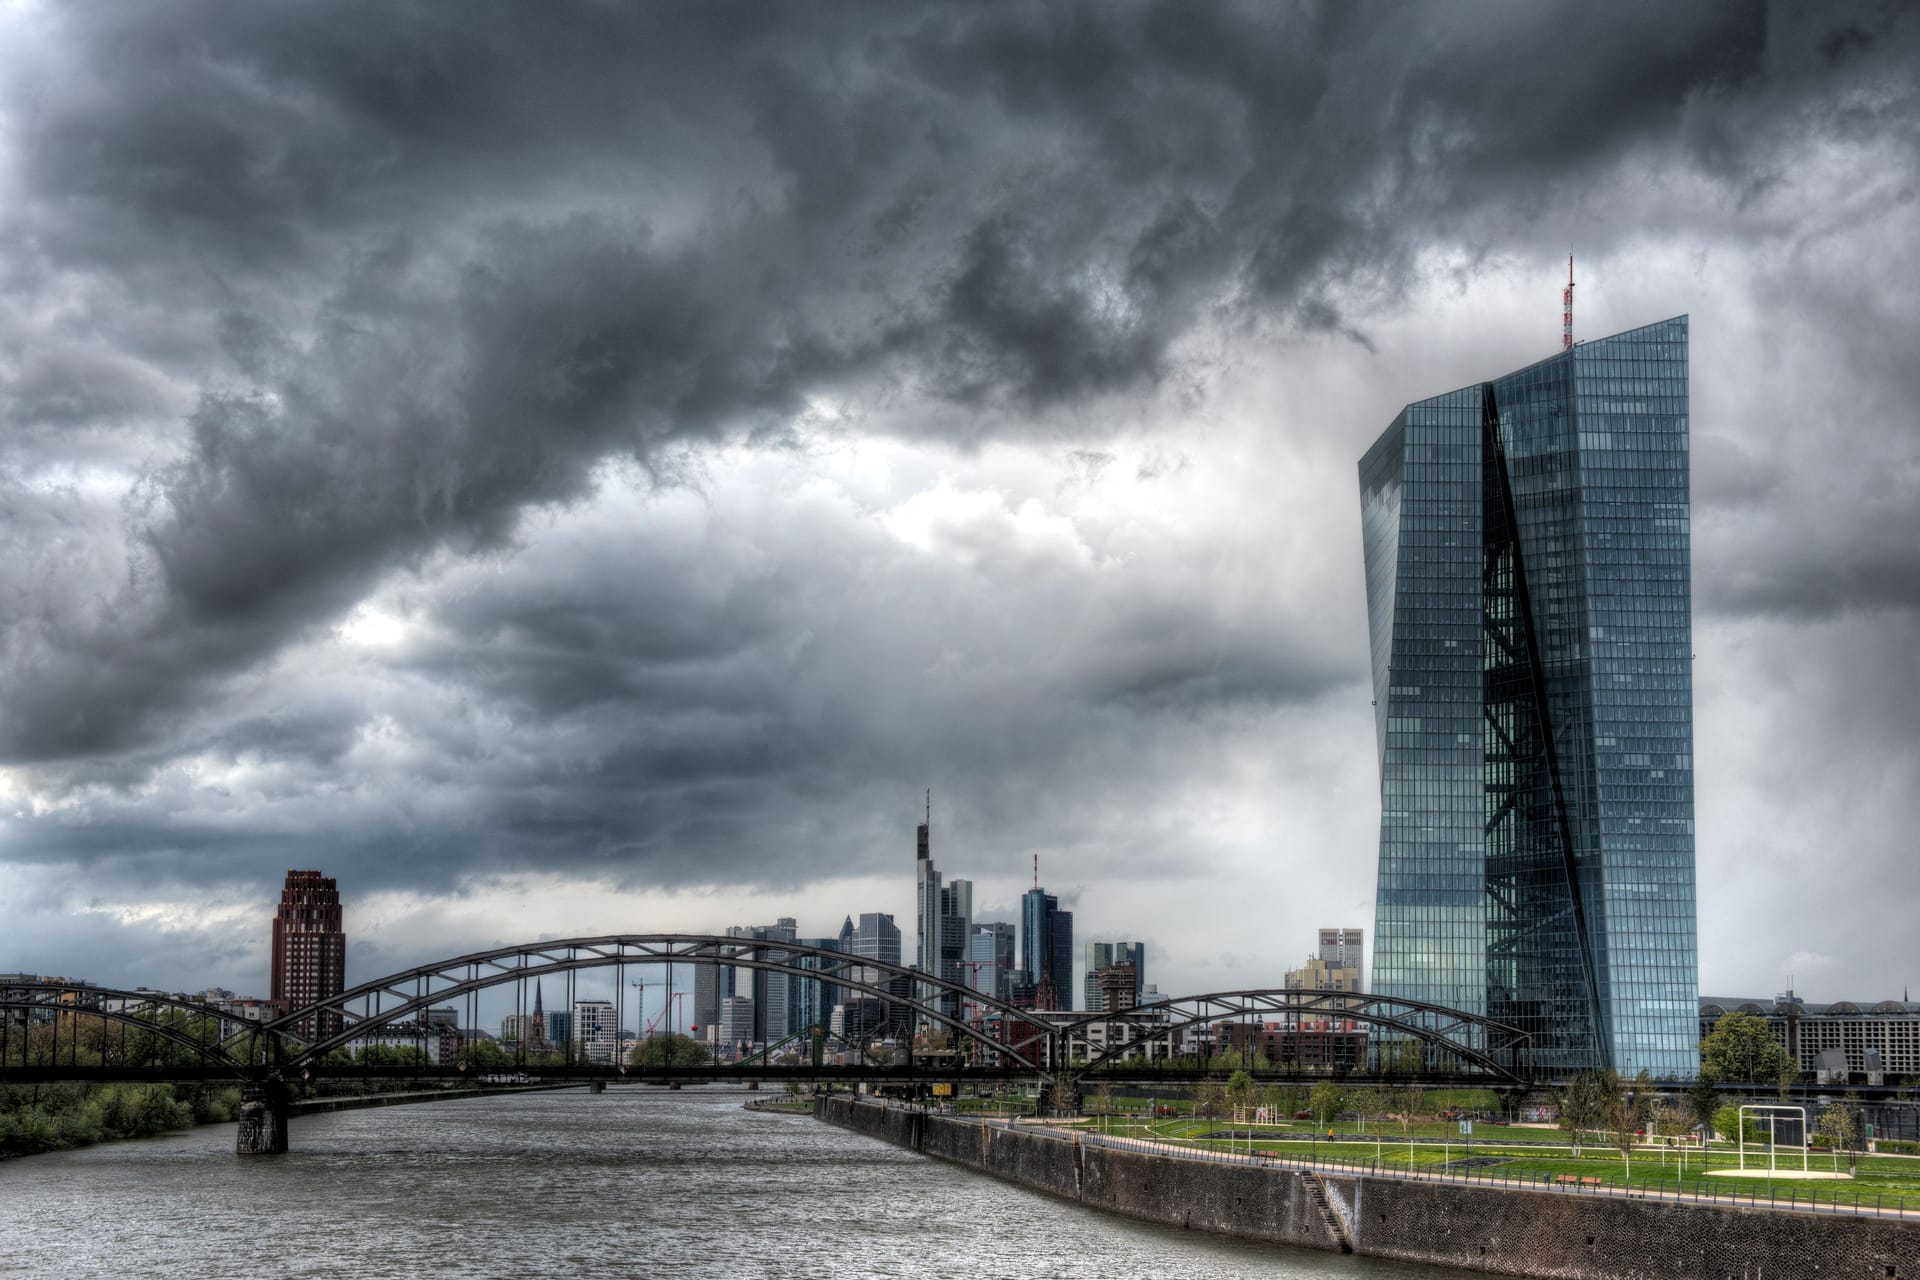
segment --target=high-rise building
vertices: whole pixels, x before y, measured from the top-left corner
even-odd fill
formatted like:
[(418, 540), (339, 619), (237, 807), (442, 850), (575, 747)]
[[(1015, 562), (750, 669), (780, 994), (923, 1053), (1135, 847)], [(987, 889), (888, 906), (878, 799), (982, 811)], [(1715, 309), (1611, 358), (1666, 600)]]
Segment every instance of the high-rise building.
[[(767, 1045), (785, 1038), (793, 1029), (789, 1021), (792, 975), (754, 969), (752, 990), (755, 1003), (756, 1039)], [(756, 939), (779, 942), (797, 941), (797, 920), (791, 917), (780, 917), (773, 925), (753, 926), (748, 932)], [(758, 953), (758, 959), (785, 964), (790, 958), (790, 953), (775, 948)]]
[[(902, 935), (890, 913), (863, 913), (858, 919), (858, 924), (849, 932), (843, 925), (843, 935), (848, 938), (850, 954), (875, 960), (886, 964), (899, 965), (902, 957)], [(860, 980), (878, 983), (877, 970), (866, 969), (867, 977)]]
[(1091, 1013), (1110, 1009), (1104, 994), (1106, 989), (1099, 975), (1101, 970), (1117, 964), (1132, 966), (1135, 982), (1133, 997), (1125, 1007), (1132, 1007), (1140, 1003), (1139, 997), (1145, 988), (1145, 945), (1140, 942), (1089, 942), (1085, 949), (1085, 971), (1083, 980), (1084, 1008)]
[(576, 1055), (579, 1060), (591, 1065), (614, 1065), (618, 1054), (619, 1033), (614, 1003), (606, 1000), (575, 1000), (572, 1007), (572, 1025)]
[(1022, 897), (1022, 967), (1024, 980), (1031, 986), (1034, 1007), (1045, 1009), (1071, 1009), (1074, 990), (1072, 981), (1073, 965), (1072, 912), (1059, 910), (1057, 898), (1036, 885)]
[(1363, 930), (1356, 928), (1323, 928), (1318, 931), (1318, 946), (1300, 969), (1287, 970), (1283, 984), (1290, 989), (1316, 991), (1361, 991), (1362, 987)]
[[(950, 982), (963, 982), (962, 963), (967, 960), (968, 940), (971, 929), (972, 883), (960, 878), (944, 883), (930, 853), (931, 798), (928, 791), (925, 821), (917, 827), (916, 852), (916, 921), (918, 930), (915, 967)], [(926, 990), (918, 998), (952, 1016), (957, 1016), (959, 1004), (957, 993)]]
[[(833, 1006), (838, 1003), (837, 990), (833, 982), (788, 975), (788, 1002), (787, 1017), (789, 1034), (829, 1027)], [(796, 967), (811, 970), (832, 969), (839, 963), (838, 959), (808, 955), (795, 955), (791, 962)], [(838, 938), (822, 937), (798, 939), (801, 945), (837, 952), (840, 948)]]
[(1089, 1011), (1117, 1013), (1133, 1010), (1140, 1002), (1141, 991), (1135, 966), (1131, 962), (1121, 961), (1105, 965), (1093, 976), (1098, 982), (1100, 1003), (1098, 1009)]
[(727, 997), (722, 1002), (717, 1041), (723, 1046), (727, 1059), (737, 1058), (750, 1051), (755, 1039), (755, 1016), (754, 1001), (749, 997)]
[[(890, 913), (863, 913), (856, 924), (850, 916), (840, 931), (841, 950), (850, 956), (866, 958), (897, 966), (902, 960), (902, 935)], [(854, 964), (843, 971), (849, 981), (862, 983), (894, 996), (906, 996), (909, 980), (876, 967)], [(864, 1028), (878, 1025), (903, 1031), (910, 1024), (909, 1006), (882, 1001), (877, 1024), (874, 1017), (863, 1014), (858, 1025)], [(867, 992), (841, 985), (835, 992), (843, 1005), (861, 999), (881, 999)]]
[(1681, 317), (1572, 347), (1516, 373), (1407, 406), (1361, 460), (1360, 477), (1382, 807), (1372, 992), (1427, 1000), (1483, 1014), (1529, 1031), (1537, 1069), (1554, 1073), (1598, 1067), (1679, 1079), (1697, 1071), (1697, 970), (1692, 768), (1688, 438), (1688, 319)]
[(1016, 961), (1016, 928), (1012, 923), (995, 921), (974, 923), (969, 938), (968, 985), (986, 995), (1005, 1001), (1010, 1000)]
[[(282, 897), (272, 925), (270, 998), (282, 1015), (342, 993), (344, 986), (345, 937), (341, 902), (335, 879), (315, 870), (289, 870), (286, 874)], [(294, 1028), (295, 1034), (310, 1039), (323, 1039), (338, 1033), (343, 1023), (338, 1012), (327, 1012), (314, 1019), (302, 1019)]]
[(691, 1033), (695, 1039), (717, 1039), (722, 1000), (732, 992), (731, 981), (734, 972), (731, 967), (708, 963), (694, 964), (694, 976), (692, 1026), (698, 1028)]

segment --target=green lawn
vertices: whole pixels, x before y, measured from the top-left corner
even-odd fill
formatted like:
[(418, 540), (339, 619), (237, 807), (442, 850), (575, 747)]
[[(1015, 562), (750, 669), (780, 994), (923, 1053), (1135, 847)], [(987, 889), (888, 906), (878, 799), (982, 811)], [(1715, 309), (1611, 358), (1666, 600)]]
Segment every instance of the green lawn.
[[(1808, 1181), (1705, 1177), (1699, 1150), (1688, 1151), (1685, 1162), (1655, 1146), (1635, 1149), (1629, 1170), (1617, 1148), (1588, 1146), (1576, 1157), (1559, 1130), (1523, 1129), (1505, 1131), (1558, 1146), (1504, 1144), (1478, 1124), (1471, 1146), (1459, 1138), (1456, 1125), (1418, 1124), (1413, 1128), (1453, 1139), (1446, 1144), (1407, 1143), (1394, 1125), (1377, 1147), (1372, 1132), (1361, 1140), (1352, 1125), (1335, 1126), (1342, 1136), (1336, 1141), (1316, 1140), (1309, 1122), (1270, 1126), (1236, 1125), (1222, 1118), (1177, 1117), (1149, 1123), (1140, 1118), (1108, 1117), (1098, 1123), (1107, 1132), (1204, 1150), (1246, 1152), (1248, 1140), (1202, 1139), (1196, 1135), (1215, 1130), (1254, 1130), (1253, 1152), (1377, 1167), (1386, 1172), (1409, 1169), (1438, 1172), (1450, 1162), (1471, 1156), (1502, 1158), (1505, 1163), (1471, 1169), (1470, 1176), (1492, 1180), (1543, 1182), (1558, 1176), (1600, 1179), (1605, 1184), (1685, 1191), (1744, 1199), (1755, 1193), (1763, 1202), (1770, 1193), (1782, 1200), (1853, 1203), (1857, 1194), (1862, 1203), (1920, 1210), (1920, 1157), (1863, 1156), (1851, 1181)], [(1739, 1162), (1733, 1151), (1717, 1146), (1704, 1155), (1713, 1169), (1736, 1168)], [(1810, 1157), (1811, 1168), (1833, 1170), (1832, 1157), (1816, 1153)], [(1749, 1149), (1749, 1168), (1766, 1159)], [(1799, 1165), (1799, 1151), (1792, 1151), (1792, 1164)], [(1787, 1151), (1776, 1156), (1785, 1166)]]

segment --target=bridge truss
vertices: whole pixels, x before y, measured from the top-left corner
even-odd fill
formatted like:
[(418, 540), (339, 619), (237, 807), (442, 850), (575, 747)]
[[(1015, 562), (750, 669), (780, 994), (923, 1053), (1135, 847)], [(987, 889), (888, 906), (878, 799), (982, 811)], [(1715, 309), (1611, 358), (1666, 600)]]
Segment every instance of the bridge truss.
[[(1174, 1045), (1218, 1044), (1216, 1036), (1200, 1034), (1224, 1027), (1242, 1027), (1240, 1052), (1251, 1061), (1263, 1039), (1279, 1048), (1282, 1056), (1273, 1066), (1285, 1070), (1290, 1048), (1292, 1065), (1308, 1071), (1437, 1077), (1479, 1077), (1498, 1084), (1525, 1085), (1534, 1079), (1530, 1038), (1523, 1030), (1476, 1014), (1418, 1000), (1367, 993), (1290, 989), (1254, 989), (1183, 997), (1113, 1013), (1090, 1013), (1060, 1025), (1063, 1059), (1090, 1073), (1131, 1061), (1177, 1056)], [(1333, 1036), (1342, 1034), (1344, 1024), (1358, 1024), (1368, 1030), (1364, 1053), (1343, 1062), (1323, 1049)]]
[[(721, 966), (813, 980), (899, 1008), (948, 1030), (971, 1051), (943, 1056), (955, 1075), (1038, 1075), (1058, 1090), (1093, 1072), (1111, 1074), (1147, 1057), (1189, 1056), (1204, 1032), (1231, 1023), (1253, 1028), (1305, 1037), (1314, 1026), (1350, 1021), (1370, 1028), (1369, 1043), (1418, 1046), (1413, 1058), (1353, 1065), (1352, 1071), (1391, 1065), (1411, 1075), (1445, 1074), (1516, 1086), (1532, 1080), (1531, 1044), (1523, 1031), (1477, 1015), (1425, 1002), (1361, 993), (1267, 989), (1204, 994), (1111, 1014), (1036, 1013), (956, 982), (892, 962), (779, 940), (665, 933), (607, 935), (498, 947), (420, 966), (362, 983), (325, 1000), (256, 1024), (202, 1002), (161, 995), (64, 984), (14, 984), (0, 989), (0, 1073), (59, 1071), (63, 1033), (68, 1067), (79, 1071), (83, 1020), (119, 1026), (117, 1041), (102, 1031), (88, 1078), (144, 1078), (173, 1064), (258, 1082), (348, 1072), (328, 1055), (402, 1024), (411, 1024), (424, 1045), (430, 1011), (464, 1003), (462, 1026), (477, 1026), (480, 992), (513, 987), (515, 1008), (524, 1014), (534, 985), (552, 982), (552, 994), (572, 1008), (581, 972), (612, 969), (616, 1029), (625, 1019), (626, 970), (633, 967)], [(952, 997), (962, 1016), (947, 1011), (943, 997)]]

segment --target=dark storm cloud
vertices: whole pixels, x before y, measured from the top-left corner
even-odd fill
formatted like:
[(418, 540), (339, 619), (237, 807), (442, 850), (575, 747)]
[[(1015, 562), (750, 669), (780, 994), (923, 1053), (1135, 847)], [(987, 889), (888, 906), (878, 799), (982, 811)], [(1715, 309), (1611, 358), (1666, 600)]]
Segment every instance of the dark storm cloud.
[[(37, 767), (51, 790), (117, 789), (189, 752), (324, 771), (350, 753), (370, 709), (318, 694), (275, 715), (230, 704), (386, 581), (514, 553), (529, 511), (581, 502), (608, 465), (634, 465), (665, 488), (698, 483), (696, 450), (720, 441), (784, 450), (822, 398), (844, 408), (843, 431), (1070, 442), (1108, 430), (1101, 408), (1178, 384), (1187, 343), (1218, 327), (1273, 341), (1320, 330), (1359, 340), (1437, 251), (1473, 261), (1566, 224), (1598, 250), (1629, 236), (1600, 205), (1632, 195), (1649, 219), (1756, 243), (1789, 234), (1743, 214), (1810, 143), (1912, 129), (1913, 101), (1873, 92), (1915, 55), (1915, 23), (1900, 11), (1661, 5), (1425, 7), (1101, 4), (953, 7), (174, 5), (58, 9), (35, 18), (43, 54), (6, 91), (13, 261), (0, 326), (28, 358), (0, 365), (0, 405), (21, 466), (0, 469), (8, 545), (0, 758)], [(735, 567), (712, 546), (638, 545), (566, 578), (424, 604), (439, 637), (406, 650), (420, 737), (441, 754), (405, 761), (401, 780), (471, 805), (458, 820), (400, 793), (345, 817), (370, 874), (444, 885), (465, 859), (500, 857), (522, 836), (588, 865), (685, 858), (673, 875), (712, 874), (712, 850), (779, 848), (784, 814), (869, 798), (872, 776), (1069, 761), (1088, 779), (1110, 764), (1107, 720), (1310, 703), (1359, 673), (1292, 614), (1223, 608), (1200, 560), (1162, 567), (1192, 589), (1127, 578), (1131, 606), (1040, 573), (1012, 595), (922, 579), (834, 530), (808, 526), (778, 567)], [(1707, 588), (1711, 602), (1798, 601), (1817, 613), (1875, 594), (1910, 600), (1909, 561), (1892, 541), (1823, 603), (1820, 547)], [(52, 500), (42, 471), (109, 455), (145, 474), (129, 500)], [(1778, 514), (1774, 460), (1755, 449), (1702, 467), (1715, 500)], [(977, 657), (936, 700), (897, 697), (954, 648)], [(1049, 623), (1063, 600), (1081, 609), (1044, 655), (992, 612)], [(541, 728), (522, 756), (487, 714)], [(380, 856), (394, 830), (409, 859)]]

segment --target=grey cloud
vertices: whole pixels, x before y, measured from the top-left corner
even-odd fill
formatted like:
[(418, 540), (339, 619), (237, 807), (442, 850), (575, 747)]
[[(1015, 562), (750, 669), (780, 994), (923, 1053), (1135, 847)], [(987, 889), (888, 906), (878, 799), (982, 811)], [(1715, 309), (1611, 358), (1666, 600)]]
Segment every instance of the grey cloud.
[[(183, 456), (155, 471), (136, 535), (154, 562), (118, 589), (111, 633), (52, 631), (19, 659), (4, 751), (16, 760), (116, 749), (150, 738), (161, 715), (346, 608), (383, 575), (432, 554), (501, 547), (529, 505), (577, 499), (604, 457), (655, 458), (674, 442), (734, 437), (776, 442), (813, 393), (908, 397), (896, 429), (926, 417), (973, 437), (1082, 428), (1049, 412), (1166, 381), (1175, 340), (1222, 307), (1369, 341), (1360, 326), (1432, 240), (1480, 244), (1641, 153), (1715, 167), (1736, 188), (1773, 164), (1764, 132), (1699, 140), (1712, 121), (1798, 111), (1795, 63), (1769, 46), (1761, 10), (1618, 6), (1563, 22), (1527, 5), (1375, 16), (1367, 10), (1035, 5), (937, 15), (848, 5), (794, 25), (756, 9), (705, 5), (697, 13), (577, 6), (562, 20), (506, 6), (354, 13), (177, 4), (59, 14), (57, 55), (14, 91), (24, 227), (50, 262), (112, 290), (132, 281), (170, 294), (203, 347), (182, 368), (203, 387)], [(113, 416), (115, 407), (23, 377), (14, 388), (15, 413)], [(1867, 65), (1914, 34), (1861, 20), (1839, 43)], [(927, 397), (973, 410), (964, 423), (912, 407)], [(1574, 40), (1580, 59), (1531, 56)]]
[[(1077, 492), (1117, 479), (1115, 439), (1144, 419), (1206, 418), (1219, 375), (1194, 349), (1219, 337), (1298, 366), (1289, 401), (1333, 346), (1363, 362), (1423, 271), (1474, 278), (1577, 237), (1584, 253), (1689, 236), (1765, 263), (1768, 340), (1716, 355), (1749, 392), (1696, 397), (1697, 574), (1704, 629), (1765, 619), (1841, 628), (1884, 679), (1920, 592), (1911, 504), (1912, 317), (1874, 291), (1871, 244), (1911, 202), (1916, 20), (1898, 7), (1060, 5), (576, 7), (221, 6), (185, 3), (61, 10), (0, 97), (9, 142), (0, 309), (1, 480), (0, 755), (34, 791), (72, 806), (11, 823), (6, 859), (202, 881), (313, 857), (372, 884), (450, 887), (471, 869), (535, 863), (682, 884), (726, 877), (782, 882), (882, 865), (899, 841), (898, 793), (937, 778), (1009, 848), (1088, 849), (1118, 868), (1185, 869), (1205, 841), (1101, 812), (1115, 791), (1223, 771), (1281, 716), (1354, 726), (1365, 759), (1362, 610), (1329, 584), (1358, 576), (1348, 456), (1326, 501), (1292, 514), (1326, 543), (1282, 566), (1288, 548), (1188, 547), (1091, 572), (1027, 553), (991, 524), (943, 533), (974, 573), (908, 554), (856, 521), (767, 504), (758, 524), (733, 510), (697, 535), (658, 519), (544, 560), (540, 519), (593, 504), (609, 470), (650, 477), (656, 502), (701, 493), (704, 450), (797, 451), (803, 423), (981, 447), (1003, 438), (1078, 450)], [(379, 591), (400, 592), (427, 630), (378, 657), (345, 658), (327, 628)], [(1139, 445), (1135, 479), (1185, 483), (1206, 444), (1166, 428)], [(1345, 445), (1288, 403), (1273, 425), (1311, 466)], [(68, 471), (92, 463), (141, 477), (124, 499), (81, 490)], [(202, 796), (188, 763), (261, 780)], [(1406, 397), (1385, 361), (1364, 365), (1392, 412)], [(409, 753), (383, 756), (380, 724), (404, 723)]]

